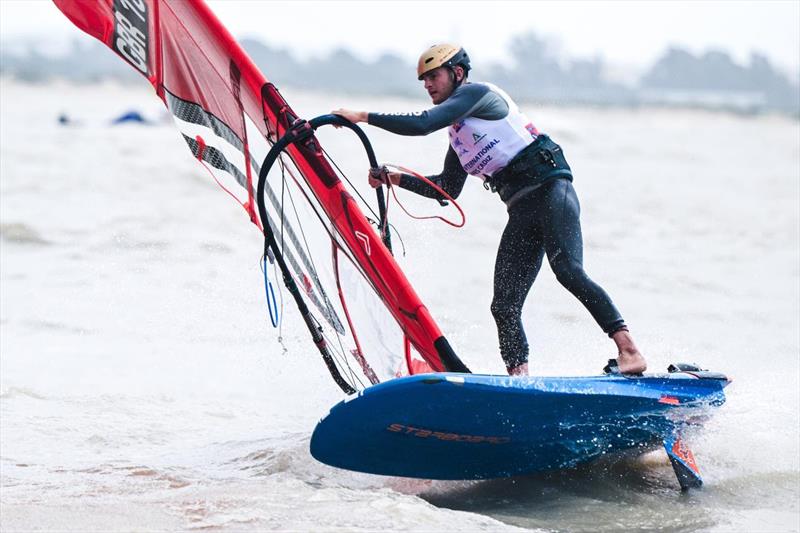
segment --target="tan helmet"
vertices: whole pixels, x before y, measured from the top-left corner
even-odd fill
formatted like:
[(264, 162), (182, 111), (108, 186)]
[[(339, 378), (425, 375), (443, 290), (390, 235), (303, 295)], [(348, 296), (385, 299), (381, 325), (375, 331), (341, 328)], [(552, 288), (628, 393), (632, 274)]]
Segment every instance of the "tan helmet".
[(464, 49), (458, 45), (446, 43), (432, 46), (424, 52), (423, 52), (419, 59), (417, 72), (419, 81), (428, 72), (442, 66), (446, 66), (452, 68), (459, 64), (465, 69), (465, 73), (469, 71), (470, 67), (470, 62), (469, 57)]

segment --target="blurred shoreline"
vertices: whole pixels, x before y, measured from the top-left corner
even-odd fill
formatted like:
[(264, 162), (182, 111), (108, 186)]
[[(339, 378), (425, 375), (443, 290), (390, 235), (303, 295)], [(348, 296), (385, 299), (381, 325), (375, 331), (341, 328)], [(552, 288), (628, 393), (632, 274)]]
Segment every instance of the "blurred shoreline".
[[(755, 106), (746, 96), (738, 97), (710, 91), (706, 92), (687, 93), (677, 92), (646, 93), (640, 98), (622, 103), (615, 103), (585, 99), (564, 99), (554, 95), (539, 98), (531, 97), (515, 98), (519, 104), (528, 107), (540, 107), (577, 110), (614, 111), (683, 111), (746, 117), (773, 117), (800, 122), (800, 112), (789, 112)], [(352, 106), (358, 107), (358, 101), (366, 99), (375, 100), (385, 99), (410, 102), (422, 109), (430, 108), (430, 103), (422, 90), (400, 94), (390, 93), (354, 93), (345, 89), (336, 88), (330, 89), (275, 83), (285, 96), (299, 93), (310, 96), (325, 96), (334, 108), (344, 101), (354, 102)], [(28, 80), (5, 74), (0, 74), (0, 84), (35, 87), (68, 87), (77, 89), (108, 86), (123, 89), (139, 89), (153, 92), (152, 86), (144, 78), (124, 79), (113, 77), (85, 80), (77, 80), (61, 77), (55, 77), (38, 80)], [(120, 109), (131, 107), (121, 102)]]
[[(679, 47), (670, 47), (646, 70), (620, 77), (617, 66), (606, 63), (603, 58), (575, 59), (562, 57), (542, 38), (532, 32), (513, 37), (509, 52), (511, 65), (490, 64), (474, 66), (471, 78), (477, 81), (492, 81), (505, 89), (519, 101), (544, 105), (634, 109), (639, 108), (681, 108), (731, 112), (744, 115), (781, 114), (800, 119), (800, 72), (787, 74), (775, 67), (767, 56), (753, 52), (747, 65), (738, 64), (725, 50), (710, 50), (696, 55)], [(271, 47), (255, 39), (245, 37), (240, 43), (268, 79), (280, 88), (294, 88), (309, 92), (372, 96), (419, 97), (421, 90), (413, 74), (414, 66), (396, 55), (386, 53), (374, 61), (365, 61), (343, 48), (334, 49), (328, 56), (299, 60), (285, 49)], [(142, 81), (140, 75), (99, 42), (76, 41), (59, 56), (42, 55), (34, 46), (17, 46), (9, 42), (4, 43), (0, 52), (0, 77), (27, 83), (45, 83), (55, 80), (63, 80), (79, 84), (88, 84), (111, 80), (126, 84)]]

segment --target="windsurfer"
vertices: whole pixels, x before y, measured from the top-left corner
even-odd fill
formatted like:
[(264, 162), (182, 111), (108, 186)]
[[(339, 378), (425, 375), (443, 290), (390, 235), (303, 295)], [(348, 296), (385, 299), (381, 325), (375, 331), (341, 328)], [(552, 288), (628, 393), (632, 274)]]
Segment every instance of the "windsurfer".
[[(622, 373), (640, 373), (646, 369), (646, 361), (636, 346), (623, 319), (606, 292), (588, 277), (583, 268), (583, 247), (579, 217), (580, 207), (572, 182), (572, 172), (559, 145), (537, 130), (506, 93), (490, 83), (468, 83), (469, 57), (457, 44), (434, 45), (421, 55), (418, 65), (418, 79), (422, 81), (435, 107), (420, 113), (378, 113), (340, 109), (333, 112), (355, 123), (364, 122), (400, 135), (425, 135), (448, 126), (450, 144), (441, 174), (427, 177), (454, 198), (460, 194), (468, 173), (482, 178), (486, 187), (497, 193), (507, 206), (509, 219), (499, 244), (494, 273), (494, 293), (491, 310), (497, 326), (501, 354), (510, 375), (528, 374), (529, 347), (521, 319), (523, 303), (539, 271), (545, 254), (559, 282), (580, 300), (604, 331), (614, 340), (618, 350), (617, 367)], [(432, 186), (411, 175), (391, 172), (386, 176), (393, 184), (427, 197), (444, 199)], [(381, 179), (370, 177), (370, 184), (375, 188), (382, 184)]]

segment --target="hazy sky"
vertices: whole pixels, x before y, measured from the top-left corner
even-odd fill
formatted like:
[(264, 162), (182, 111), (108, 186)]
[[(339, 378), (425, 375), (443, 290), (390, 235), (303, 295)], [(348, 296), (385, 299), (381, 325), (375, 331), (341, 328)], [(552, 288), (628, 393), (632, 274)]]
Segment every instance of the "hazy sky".
[[(271, 45), (288, 48), (300, 58), (327, 53), (337, 47), (346, 47), (363, 59), (372, 59), (389, 50), (414, 61), (424, 47), (439, 41), (456, 41), (466, 46), (474, 62), (502, 61), (507, 54), (510, 37), (526, 30), (532, 30), (545, 37), (568, 57), (593, 57), (601, 54), (609, 63), (627, 67), (647, 67), (670, 45), (678, 45), (698, 54), (712, 48), (728, 50), (738, 62), (746, 62), (752, 50), (764, 53), (780, 68), (796, 72), (800, 69), (800, 0), (716, 1), (681, 1), (677, 0), (528, 2), (456, 1), (302, 1), (210, 0), (209, 4), (235, 36), (254, 36)], [(48, 0), (0, 0), (0, 30), (5, 44), (18, 37), (39, 40), (51, 51), (79, 33)]]

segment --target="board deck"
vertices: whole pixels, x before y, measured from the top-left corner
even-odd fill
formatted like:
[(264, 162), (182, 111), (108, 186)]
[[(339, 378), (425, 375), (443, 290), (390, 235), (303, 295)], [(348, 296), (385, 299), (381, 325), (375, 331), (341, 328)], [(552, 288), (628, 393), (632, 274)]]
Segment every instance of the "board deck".
[(722, 374), (677, 372), (633, 377), (610, 375), (591, 377), (518, 377), (441, 373), (410, 376), (381, 383), (339, 403), (317, 425), (311, 440), (311, 453), (317, 460), (335, 467), (376, 474), (433, 479), (482, 479), (513, 476), (545, 470), (570, 467), (608, 453), (634, 448), (649, 449), (676, 435), (690, 410), (697, 416), (699, 407), (722, 404), (725, 399), (723, 389), (729, 382)]

